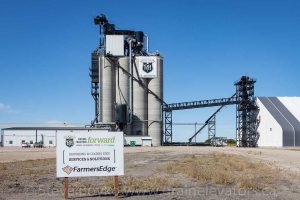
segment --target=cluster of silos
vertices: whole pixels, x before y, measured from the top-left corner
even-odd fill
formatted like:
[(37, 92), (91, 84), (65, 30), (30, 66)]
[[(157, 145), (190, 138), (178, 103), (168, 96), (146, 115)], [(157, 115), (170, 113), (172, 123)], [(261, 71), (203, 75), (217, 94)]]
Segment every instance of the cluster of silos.
[[(92, 53), (93, 64), (92, 68), (98, 67), (99, 79), (99, 102), (97, 110), (98, 110), (98, 123), (104, 125), (114, 125), (116, 122), (116, 108), (120, 105), (126, 105), (128, 113), (127, 118), (127, 124), (124, 129), (125, 135), (148, 136), (152, 137), (152, 145), (157, 146), (161, 145), (162, 139), (162, 110), (161, 103), (158, 99), (148, 92), (149, 90), (156, 94), (161, 99), (163, 99), (163, 60), (161, 56), (155, 55), (150, 57), (155, 60), (156, 76), (152, 78), (146, 78), (141, 76), (141, 68), (138, 67), (141, 60), (144, 56), (136, 56), (131, 58), (127, 56), (110, 57), (103, 54)], [(132, 59), (132, 64), (129, 63)]]

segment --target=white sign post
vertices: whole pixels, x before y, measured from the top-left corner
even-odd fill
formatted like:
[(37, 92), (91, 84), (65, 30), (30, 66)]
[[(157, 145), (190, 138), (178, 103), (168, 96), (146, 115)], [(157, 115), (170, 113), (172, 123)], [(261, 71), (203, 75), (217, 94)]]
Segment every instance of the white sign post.
[[(116, 176), (124, 175), (124, 158), (123, 149), (124, 143), (123, 132), (110, 132), (102, 130), (86, 131), (77, 131), (61, 131), (57, 133), (56, 160), (56, 167), (57, 177), (66, 177), (64, 178), (73, 177), (98, 176), (114, 176), (117, 180)], [(65, 183), (65, 189), (67, 187)], [(67, 179), (65, 179), (66, 183)]]

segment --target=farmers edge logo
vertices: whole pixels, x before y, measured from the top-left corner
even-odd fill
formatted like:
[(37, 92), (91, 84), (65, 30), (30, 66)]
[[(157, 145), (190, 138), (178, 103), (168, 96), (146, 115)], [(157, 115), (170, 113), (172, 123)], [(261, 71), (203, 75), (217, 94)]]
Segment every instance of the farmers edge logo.
[(75, 137), (70, 135), (69, 136), (65, 136), (66, 141), (65, 142), (65, 143), (67, 147), (71, 147), (74, 146), (74, 139)]
[(150, 62), (143, 62), (143, 71), (147, 72), (145, 73), (150, 73), (153, 69), (153, 65), (152, 64), (154, 63)]
[(106, 165), (107, 166), (91, 167), (85, 167), (87, 168), (81, 167), (76, 167), (78, 166), (73, 167), (73, 168), (68, 165), (61, 169), (65, 172), (65, 173), (69, 175), (74, 171), (79, 173), (90, 172), (105, 172), (110, 173), (116, 171), (116, 167), (110, 167)]
[(70, 174), (71, 174), (74, 168), (73, 168), (68, 165), (63, 168), (62, 169), (63, 171), (69, 175)]

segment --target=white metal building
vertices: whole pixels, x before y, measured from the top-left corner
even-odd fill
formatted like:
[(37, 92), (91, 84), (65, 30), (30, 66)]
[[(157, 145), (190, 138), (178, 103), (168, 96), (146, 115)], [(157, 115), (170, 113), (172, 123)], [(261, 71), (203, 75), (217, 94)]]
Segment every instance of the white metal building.
[(1, 130), (1, 136), (2, 146), (7, 147), (19, 147), (27, 143), (31, 146), (33, 146), (35, 142), (36, 143), (41, 142), (43, 143), (44, 147), (52, 147), (56, 146), (56, 135), (58, 131), (63, 130), (68, 130), (81, 131), (85, 132), (87, 131), (91, 131), (92, 129), (81, 127), (14, 127), (12, 128), (6, 128)]
[[(84, 134), (89, 131), (104, 130), (102, 129), (95, 128), (73, 127), (15, 127), (11, 128), (6, 128), (1, 130), (1, 136), (2, 146), (7, 147), (19, 147), (29, 144), (32, 148), (35, 143), (42, 142), (44, 147), (55, 147), (56, 143), (57, 133), (62, 130), (66, 130), (80, 132)], [(131, 145), (132, 141), (136, 146), (152, 146), (152, 138), (148, 136), (126, 136), (125, 134), (124, 141), (124, 145)]]
[(259, 137), (258, 142), (258, 146), (265, 147), (289, 147), (300, 146), (300, 97), (257, 97), (257, 104), (260, 110), (258, 115), (260, 122), (258, 127)]
[(45, 147), (46, 146), (55, 146), (56, 142), (56, 132), (55, 130), (41, 129), (40, 130), (33, 128), (21, 128), (23, 129), (17, 128), (6, 128), (8, 129), (3, 129), (1, 132), (1, 137), (2, 145), (5, 146), (21, 146), (27, 143), (31, 146), (35, 145), (33, 144), (35, 143), (43, 141)]

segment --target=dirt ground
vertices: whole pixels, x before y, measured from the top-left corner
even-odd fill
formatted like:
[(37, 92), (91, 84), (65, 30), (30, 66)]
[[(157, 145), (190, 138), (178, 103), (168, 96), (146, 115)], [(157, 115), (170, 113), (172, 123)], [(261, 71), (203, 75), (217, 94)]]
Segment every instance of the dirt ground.
[[(121, 197), (125, 199), (276, 199), (280, 200), (285, 199), (300, 199), (300, 148), (296, 149), (237, 148), (233, 147), (171, 147), (131, 147), (125, 148), (125, 175), (147, 180), (156, 176), (160, 181), (168, 180), (162, 178), (167, 177), (175, 183), (169, 184), (166, 182), (164, 186), (158, 190), (130, 191), (122, 192)], [(217, 153), (232, 154), (245, 157), (251, 160), (258, 160), (274, 167), (280, 168), (283, 174), (288, 174), (291, 179), (278, 182), (276, 188), (267, 188), (260, 191), (241, 189), (232, 184), (222, 185), (206, 182), (196, 181), (187, 177), (182, 174), (167, 174), (160, 170), (161, 166), (193, 156), (202, 156), (207, 155)], [(0, 199), (62, 199), (63, 195), (63, 179), (55, 177), (55, 148), (32, 149), (10, 148), (0, 148), (0, 188)], [(73, 199), (114, 199), (111, 192), (101, 191), (108, 179), (101, 177), (86, 177), (84, 178), (74, 178), (70, 179), (70, 193), (69, 197)], [(36, 161), (28, 161), (28, 160), (44, 159)]]

